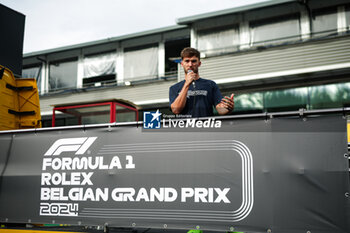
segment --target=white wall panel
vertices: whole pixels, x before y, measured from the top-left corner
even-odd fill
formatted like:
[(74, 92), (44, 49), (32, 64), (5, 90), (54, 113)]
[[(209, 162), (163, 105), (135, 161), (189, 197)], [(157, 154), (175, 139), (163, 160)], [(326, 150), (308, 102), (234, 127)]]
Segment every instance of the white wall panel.
[[(200, 68), (200, 75), (204, 78), (216, 80), (222, 80), (230, 78), (231, 81), (235, 79), (242, 81), (241, 77), (255, 75), (256, 75), (259, 80), (259, 75), (276, 72), (284, 72), (294, 70), (307, 69), (317, 67), (332, 67), (329, 65), (336, 65), (341, 68), (341, 64), (346, 64), (350, 62), (350, 37), (347, 36), (342, 38), (337, 38), (291, 45), (280, 46), (272, 48), (267, 48), (261, 51), (257, 50), (246, 52), (232, 54), (223, 56), (211, 57), (202, 59), (202, 65)], [(180, 79), (185, 78), (182, 70), (180, 73)]]

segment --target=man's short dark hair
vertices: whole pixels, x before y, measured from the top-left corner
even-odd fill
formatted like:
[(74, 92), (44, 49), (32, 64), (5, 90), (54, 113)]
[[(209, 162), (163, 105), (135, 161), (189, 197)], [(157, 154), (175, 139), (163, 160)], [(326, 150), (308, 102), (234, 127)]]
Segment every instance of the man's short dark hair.
[(195, 49), (190, 47), (188, 47), (184, 48), (181, 52), (181, 59), (184, 59), (186, 57), (191, 57), (195, 56), (199, 58), (197, 59), (200, 59), (200, 53), (199, 51)]

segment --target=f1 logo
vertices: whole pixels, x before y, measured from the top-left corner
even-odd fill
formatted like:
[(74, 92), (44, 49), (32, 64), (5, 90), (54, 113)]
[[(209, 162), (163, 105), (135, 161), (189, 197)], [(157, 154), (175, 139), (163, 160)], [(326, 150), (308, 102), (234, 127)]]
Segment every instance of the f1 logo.
[(74, 154), (79, 155), (84, 154), (87, 150), (97, 138), (98, 137), (82, 137), (80, 138), (68, 138), (60, 139), (54, 142), (54, 143), (48, 150), (45, 154), (45, 156), (58, 155), (59, 155), (63, 152), (67, 152), (71, 151), (72, 152), (77, 152)]
[(144, 112), (144, 117), (143, 128), (146, 129), (160, 129), (161, 127), (161, 117), (160, 119), (161, 113), (159, 113), (159, 109), (155, 112)]

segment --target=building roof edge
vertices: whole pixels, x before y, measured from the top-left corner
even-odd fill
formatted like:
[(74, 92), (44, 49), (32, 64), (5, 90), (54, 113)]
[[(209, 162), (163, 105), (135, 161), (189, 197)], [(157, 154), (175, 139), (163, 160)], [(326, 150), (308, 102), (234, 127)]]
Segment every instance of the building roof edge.
[(247, 11), (256, 9), (266, 7), (282, 4), (293, 2), (298, 2), (298, 0), (267, 0), (267, 1), (259, 3), (252, 4), (238, 7), (226, 9), (218, 11), (200, 14), (176, 19), (176, 23), (180, 25), (186, 25), (202, 19), (220, 16), (230, 14)]
[(113, 37), (87, 42), (71, 45), (54, 48), (50, 49), (32, 52), (27, 53), (23, 54), (23, 58), (26, 58), (40, 55), (58, 52), (75, 49), (80, 49), (80, 48), (92, 46), (106, 43), (115, 42), (128, 39), (155, 34), (174, 30), (187, 28), (187, 25), (173, 25), (171, 26), (170, 26), (143, 31), (124, 35)]

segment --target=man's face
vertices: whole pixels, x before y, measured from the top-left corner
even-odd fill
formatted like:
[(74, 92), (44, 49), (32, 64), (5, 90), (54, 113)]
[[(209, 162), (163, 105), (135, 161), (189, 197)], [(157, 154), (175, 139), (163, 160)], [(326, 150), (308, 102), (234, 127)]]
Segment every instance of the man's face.
[(201, 64), (201, 63), (198, 57), (194, 56), (192, 57), (185, 57), (181, 62), (181, 64), (184, 69), (185, 74), (189, 73), (188, 72), (188, 70), (192, 70), (194, 73), (198, 73), (198, 68)]

